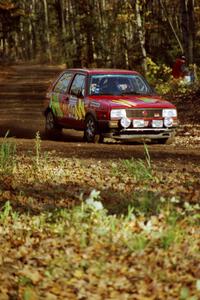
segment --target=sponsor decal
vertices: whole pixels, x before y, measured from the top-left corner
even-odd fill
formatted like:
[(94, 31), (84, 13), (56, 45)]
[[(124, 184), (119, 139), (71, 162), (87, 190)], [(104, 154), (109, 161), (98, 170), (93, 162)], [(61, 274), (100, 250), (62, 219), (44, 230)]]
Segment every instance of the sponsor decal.
[(55, 94), (52, 94), (52, 95), (50, 99), (50, 105), (49, 105), (53, 112), (53, 113), (55, 116), (60, 118), (67, 117), (76, 118), (74, 119), (79, 120), (84, 119), (86, 113), (85, 111), (85, 107), (84, 102), (82, 99), (72, 98), (69, 101), (69, 103), (62, 101), (62, 98)]
[(54, 115), (58, 117), (63, 117), (64, 115), (62, 110), (61, 109), (58, 95), (54, 94), (53, 93), (50, 99), (50, 105), (49, 105), (52, 110)]
[(92, 101), (90, 105), (91, 107), (98, 108), (100, 107), (100, 103), (95, 101)]
[(136, 106), (136, 104), (132, 102), (127, 100), (120, 99), (118, 100), (112, 100), (112, 102), (117, 103), (117, 104), (126, 106), (130, 108), (131, 107)]
[(146, 103), (155, 103), (159, 100), (155, 99), (154, 99), (146, 97), (139, 97), (141, 98), (137, 98), (137, 100), (141, 100)]
[(70, 99), (69, 105), (68, 107), (69, 117), (74, 118), (77, 120), (81, 120), (84, 119), (86, 112), (85, 113), (85, 108), (84, 101), (81, 99), (73, 98), (75, 99)]

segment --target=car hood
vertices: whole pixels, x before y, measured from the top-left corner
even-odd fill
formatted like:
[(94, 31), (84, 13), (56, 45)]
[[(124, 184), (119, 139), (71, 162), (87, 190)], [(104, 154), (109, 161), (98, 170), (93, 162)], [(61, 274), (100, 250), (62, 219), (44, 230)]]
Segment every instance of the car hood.
[(112, 96), (108, 95), (98, 96), (94, 95), (96, 96), (90, 96), (89, 99), (93, 101), (92, 102), (97, 104), (97, 103), (101, 106), (110, 106), (110, 108), (164, 108), (174, 108), (175, 106), (171, 103), (163, 99), (159, 96), (155, 95), (126, 95)]

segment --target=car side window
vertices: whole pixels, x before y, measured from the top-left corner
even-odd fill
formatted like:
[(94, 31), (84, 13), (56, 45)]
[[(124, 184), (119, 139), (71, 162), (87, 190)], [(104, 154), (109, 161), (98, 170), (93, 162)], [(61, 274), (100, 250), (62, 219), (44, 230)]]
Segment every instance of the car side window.
[(54, 88), (54, 92), (58, 93), (62, 93), (62, 94), (66, 93), (68, 86), (72, 78), (73, 74), (71, 73), (64, 73), (57, 83), (56, 84)]
[(70, 93), (70, 94), (75, 96), (84, 95), (85, 88), (85, 84), (86, 76), (81, 74), (77, 74), (74, 79), (71, 86)]

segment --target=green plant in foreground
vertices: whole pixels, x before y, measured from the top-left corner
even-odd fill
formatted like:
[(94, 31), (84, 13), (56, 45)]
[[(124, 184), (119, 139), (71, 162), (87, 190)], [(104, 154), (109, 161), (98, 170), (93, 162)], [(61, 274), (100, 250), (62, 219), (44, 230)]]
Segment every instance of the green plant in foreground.
[(132, 237), (128, 240), (126, 242), (126, 246), (127, 246), (129, 250), (134, 251), (143, 251), (148, 244), (149, 240), (148, 239), (145, 235), (146, 234), (140, 233), (142, 234), (136, 234), (132, 235)]
[(18, 213), (14, 211), (13, 211), (12, 207), (10, 203), (10, 201), (7, 201), (4, 205), (2, 209), (2, 211), (0, 211), (0, 222), (6, 223), (8, 220), (10, 216), (15, 222), (18, 218)]
[(190, 291), (188, 287), (184, 286), (183, 286), (180, 291), (180, 298), (178, 299), (183, 300), (196, 300), (200, 299), (196, 296), (195, 295), (193, 296), (190, 295)]
[(39, 166), (41, 151), (41, 140), (39, 132), (36, 133), (35, 144), (35, 148), (36, 154), (35, 158), (36, 162), (36, 166)]
[(165, 230), (162, 235), (160, 239), (161, 247), (165, 249), (167, 249), (174, 244), (176, 244), (180, 242), (182, 240), (183, 236), (182, 230), (181, 230), (179, 226), (175, 225), (177, 226), (172, 226)]
[(129, 206), (133, 208), (133, 212), (137, 215), (142, 215), (146, 216), (157, 215), (161, 210), (161, 209), (163, 206), (160, 200), (158, 195), (154, 192), (150, 191), (140, 191), (138, 192), (134, 192), (132, 196), (132, 198), (129, 204)]
[(152, 173), (152, 169), (150, 155), (147, 148), (146, 144), (144, 144), (145, 160), (140, 159), (136, 159), (132, 158), (130, 159), (122, 160), (122, 167), (133, 177), (137, 180), (146, 180), (151, 179), (153, 178)]
[(7, 173), (8, 172), (12, 172), (15, 164), (15, 160), (16, 146), (13, 142), (7, 140), (8, 132), (7, 132), (5, 136), (2, 145), (1, 143), (0, 152), (0, 170)]

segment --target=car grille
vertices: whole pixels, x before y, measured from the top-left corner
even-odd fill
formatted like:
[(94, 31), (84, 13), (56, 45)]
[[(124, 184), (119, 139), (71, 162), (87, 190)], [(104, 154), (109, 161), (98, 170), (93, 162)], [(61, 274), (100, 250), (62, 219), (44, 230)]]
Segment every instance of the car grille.
[(128, 118), (147, 118), (162, 117), (162, 109), (126, 109), (126, 114)]

